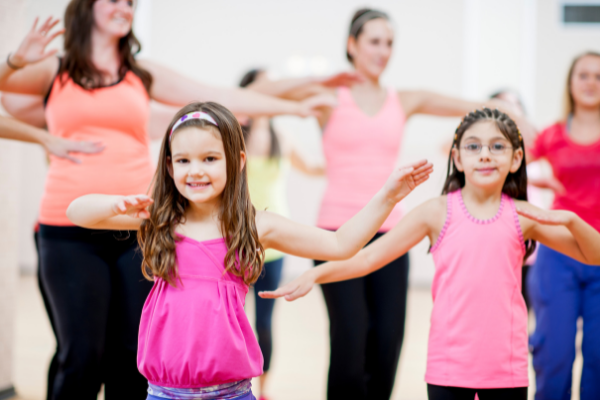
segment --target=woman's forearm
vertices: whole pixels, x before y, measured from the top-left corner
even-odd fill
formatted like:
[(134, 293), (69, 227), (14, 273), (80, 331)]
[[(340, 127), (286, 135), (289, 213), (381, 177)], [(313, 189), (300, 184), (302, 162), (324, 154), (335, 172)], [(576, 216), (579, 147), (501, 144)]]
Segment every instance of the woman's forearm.
[(0, 138), (40, 144), (45, 147), (51, 138), (47, 132), (43, 130), (5, 116), (0, 116)]

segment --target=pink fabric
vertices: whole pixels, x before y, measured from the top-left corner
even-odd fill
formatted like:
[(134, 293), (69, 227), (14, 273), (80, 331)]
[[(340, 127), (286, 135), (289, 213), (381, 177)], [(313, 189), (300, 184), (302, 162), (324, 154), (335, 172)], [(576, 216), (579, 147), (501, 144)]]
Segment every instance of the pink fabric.
[(597, 204), (600, 197), (600, 141), (587, 145), (578, 144), (570, 139), (564, 123), (557, 123), (544, 130), (537, 138), (531, 150), (532, 155), (536, 158), (546, 158), (551, 165), (555, 176), (565, 188), (566, 192), (562, 194), (556, 193), (552, 208), (572, 211), (600, 232), (600, 209)]
[[(374, 117), (369, 117), (356, 105), (348, 88), (338, 88), (338, 105), (331, 115), (323, 133), (323, 148), (326, 160), (328, 184), (321, 205), (317, 226), (328, 229), (337, 229), (367, 204), (372, 197), (381, 189), (396, 165), (404, 130), (405, 118), (397, 93), (393, 89), (389, 89), (386, 101), (380, 111)], [(379, 230), (383, 232), (388, 231), (401, 219), (401, 208), (397, 205)]]
[(475, 388), (503, 388), (528, 386), (528, 358), (527, 311), (521, 291), (521, 267), (525, 249), (521, 229), (512, 198), (503, 195), (497, 215), (489, 220), (478, 220), (470, 215), (463, 202), (460, 190), (448, 194), (447, 217), (442, 232), (431, 250), (436, 268), (432, 289), (434, 303), (429, 338), (426, 380), (429, 384)]
[(144, 307), (140, 324), (138, 350), (138, 368), (151, 384), (175, 388), (192, 388), (210, 386), (255, 377), (262, 374), (263, 360), (262, 354), (244, 310), (245, 298), (249, 288), (241, 279), (230, 273), (224, 274), (224, 260), (227, 250), (224, 239), (218, 239), (200, 242), (182, 236), (176, 247), (178, 271), (181, 281), (176, 289), (161, 279), (157, 279)]

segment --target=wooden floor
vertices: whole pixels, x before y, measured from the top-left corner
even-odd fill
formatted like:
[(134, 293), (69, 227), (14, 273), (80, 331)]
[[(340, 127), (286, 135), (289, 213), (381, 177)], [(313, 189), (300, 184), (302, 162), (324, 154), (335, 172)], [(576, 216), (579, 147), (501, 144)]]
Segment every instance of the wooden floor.
[[(274, 352), (271, 377), (267, 391), (270, 400), (320, 400), (325, 398), (328, 351), (328, 321), (321, 292), (318, 288), (302, 300), (290, 303), (281, 300), (276, 304), (274, 319)], [(22, 276), (19, 283), (17, 311), (14, 382), (19, 398), (25, 400), (43, 400), (45, 394), (47, 366), (55, 345), (34, 276)], [(432, 305), (430, 291), (425, 289), (410, 289), (409, 294), (406, 335), (392, 400), (426, 400), (426, 386), (423, 379), (425, 370), (427, 341), (430, 313)], [(578, 398), (578, 377), (581, 366), (581, 357), (577, 358), (574, 375), (574, 387), (573, 400)], [(253, 321), (253, 297), (249, 296), (247, 306), (249, 317)], [(533, 398), (533, 383), (530, 390), (530, 398)], [(255, 395), (259, 391), (255, 383)]]

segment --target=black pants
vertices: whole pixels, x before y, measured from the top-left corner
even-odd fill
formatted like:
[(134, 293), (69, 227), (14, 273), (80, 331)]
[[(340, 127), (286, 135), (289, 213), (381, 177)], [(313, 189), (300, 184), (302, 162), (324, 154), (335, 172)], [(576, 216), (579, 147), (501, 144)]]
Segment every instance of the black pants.
[(61, 227), (40, 225), (39, 242), (41, 282), (50, 307), (50, 315), (57, 337), (58, 351), (52, 366), (54, 375), (49, 396), (51, 400), (75, 399), (82, 400), (96, 400), (101, 384), (105, 383), (105, 396), (106, 400), (127, 399), (145, 399), (147, 386), (145, 378), (138, 372), (136, 360), (138, 328), (143, 305), (152, 285), (141, 274), (141, 254), (138, 248), (135, 232), (114, 232), (89, 230), (77, 227)]
[[(381, 269), (365, 277), (345, 281), (322, 285), (330, 321), (330, 364), (328, 377), (327, 400), (349, 399), (364, 400), (386, 400), (390, 398), (394, 383), (404, 332), (409, 264), (408, 255), (405, 254)], [(380, 237), (383, 233), (378, 233), (371, 241)], [(321, 261), (315, 261), (315, 265), (320, 265)]]
[(527, 400), (527, 387), (491, 389), (477, 389), (440, 386), (428, 384), (428, 400), (473, 400), (476, 393), (480, 400)]
[(259, 291), (272, 291), (278, 288), (281, 277), (284, 258), (281, 258), (276, 260), (265, 262), (262, 274), (254, 285), (254, 291), (256, 310), (256, 327), (259, 345), (263, 355), (264, 360), (263, 371), (266, 372), (270, 369), (270, 365), (272, 354), (273, 341), (272, 340), (272, 317), (275, 301), (275, 299), (265, 299), (258, 296)]

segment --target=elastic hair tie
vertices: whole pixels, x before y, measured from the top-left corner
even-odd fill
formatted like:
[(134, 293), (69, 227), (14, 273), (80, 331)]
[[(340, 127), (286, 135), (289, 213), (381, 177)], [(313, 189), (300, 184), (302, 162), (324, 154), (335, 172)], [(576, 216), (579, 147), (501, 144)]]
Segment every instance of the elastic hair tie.
[(181, 117), (174, 125), (169, 135), (169, 142), (170, 142), (174, 131), (182, 124), (186, 121), (193, 119), (197, 119), (204, 120), (212, 124), (218, 128), (217, 122), (213, 118), (213, 117), (208, 114), (204, 112), (199, 111), (195, 111), (186, 114)]

